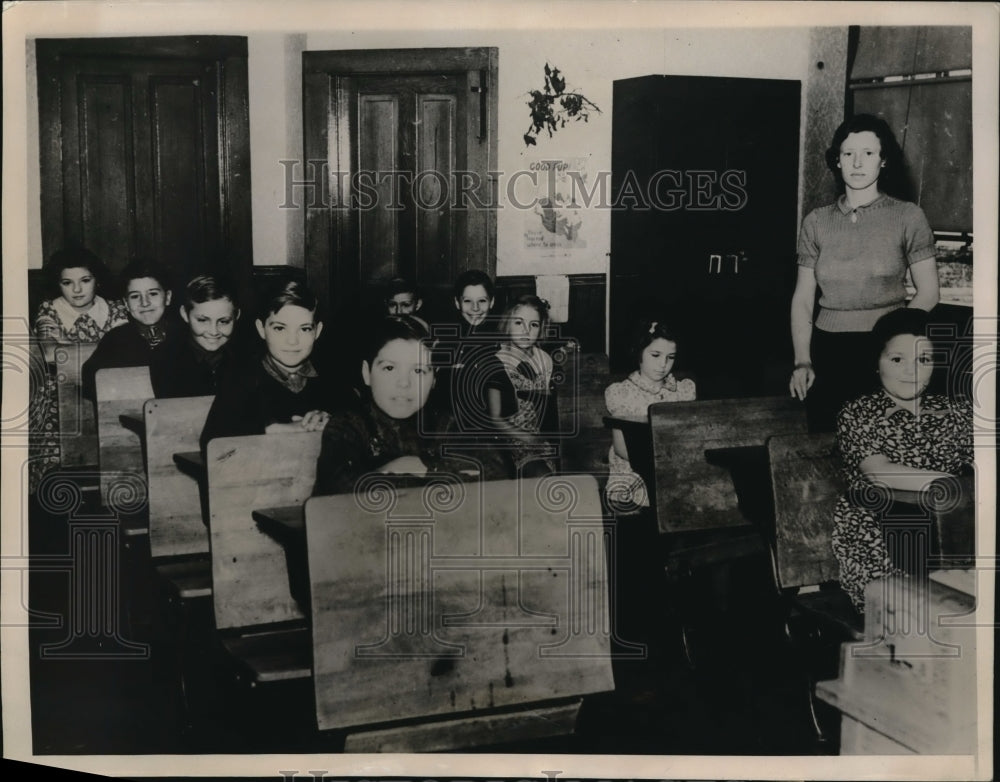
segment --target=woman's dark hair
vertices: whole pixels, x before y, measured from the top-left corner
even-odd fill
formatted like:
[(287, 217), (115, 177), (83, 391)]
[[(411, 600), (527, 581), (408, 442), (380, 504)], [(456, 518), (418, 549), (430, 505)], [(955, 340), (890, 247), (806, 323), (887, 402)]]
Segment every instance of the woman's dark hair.
[(540, 321), (540, 339), (544, 337), (544, 330), (549, 318), (549, 304), (533, 294), (526, 294), (519, 297), (508, 306), (501, 317), (498, 327), (500, 335), (506, 337), (509, 333), (510, 324), (515, 310), (519, 307), (524, 306), (530, 307), (538, 313)]
[(318, 311), (318, 300), (316, 296), (304, 283), (294, 280), (290, 280), (282, 283), (270, 292), (263, 302), (259, 310), (258, 316), (261, 321), (266, 321), (267, 317), (278, 312), (287, 305), (299, 306), (314, 313), (314, 322), (321, 320)]
[(365, 343), (363, 358), (371, 367), (380, 350), (388, 343), (398, 339), (427, 343), (429, 338), (428, 330), (416, 319), (405, 315), (399, 316), (389, 316), (378, 321), (374, 326)]
[(73, 268), (84, 268), (95, 278), (97, 291), (108, 279), (108, 269), (98, 256), (85, 248), (71, 246), (56, 251), (49, 258), (45, 266), (47, 283), (53, 296), (57, 297), (61, 295), (61, 287), (60, 283), (65, 270)]
[(633, 368), (637, 368), (640, 364), (643, 351), (654, 341), (661, 338), (675, 343), (675, 345), (679, 345), (677, 333), (671, 325), (662, 320), (646, 318), (637, 322), (630, 339), (630, 356), (632, 360)]
[(454, 284), (453, 289), (453, 295), (455, 299), (460, 301), (463, 293), (466, 287), (479, 285), (483, 286), (489, 298), (494, 298), (495, 289), (494, 284), (490, 277), (484, 271), (474, 269), (468, 270), (459, 275)]
[(897, 336), (905, 334), (930, 339), (930, 316), (926, 311), (916, 308), (899, 308), (888, 313), (880, 318), (872, 328), (870, 342), (871, 352), (871, 365), (877, 370), (880, 357), (887, 343)]
[(228, 299), (233, 305), (235, 310), (239, 307), (234, 287), (229, 281), (221, 277), (206, 274), (194, 277), (185, 287), (183, 295), (182, 305), (189, 314), (195, 304), (222, 299)]
[(901, 198), (907, 197), (907, 189), (902, 151), (891, 128), (885, 120), (870, 114), (858, 114), (847, 119), (836, 129), (830, 145), (825, 154), (826, 164), (833, 175), (837, 184), (838, 192), (844, 192), (845, 185), (839, 164), (841, 145), (851, 133), (873, 132), (880, 141), (880, 156), (884, 164), (878, 179), (880, 191)]
[(144, 259), (139, 259), (126, 266), (118, 276), (120, 292), (123, 298), (127, 292), (128, 285), (132, 280), (148, 278), (156, 280), (162, 289), (166, 292), (171, 290), (171, 277), (165, 268), (152, 261)]

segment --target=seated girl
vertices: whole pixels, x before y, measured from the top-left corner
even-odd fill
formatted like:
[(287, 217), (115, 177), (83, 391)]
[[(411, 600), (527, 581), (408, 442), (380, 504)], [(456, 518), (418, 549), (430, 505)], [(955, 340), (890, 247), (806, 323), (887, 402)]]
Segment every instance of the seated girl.
[(45, 301), (40, 305), (35, 321), (35, 332), (43, 344), (96, 343), (113, 328), (126, 323), (128, 319), (125, 305), (118, 299), (107, 300), (98, 294), (106, 278), (106, 267), (97, 256), (82, 247), (59, 250), (51, 256), (46, 267), (52, 281), (52, 287), (58, 294), (55, 298)]
[(387, 318), (376, 325), (367, 343), (360, 369), (366, 393), (359, 409), (336, 412), (327, 423), (317, 467), (316, 495), (346, 493), (353, 489), (358, 478), (369, 473), (388, 473), (420, 476), (440, 471), (481, 475), (485, 480), (506, 477), (501, 463), (492, 455), (466, 451), (469, 458), (441, 457), (442, 435), (450, 429), (448, 421), (430, 420), (434, 414), (425, 406), (435, 382), (427, 331), (416, 318), (402, 316)]
[(929, 315), (920, 309), (904, 308), (884, 315), (872, 330), (873, 363), (882, 388), (845, 405), (838, 416), (837, 437), (850, 490), (839, 499), (835, 509), (832, 545), (840, 565), (840, 583), (858, 610), (863, 613), (865, 585), (880, 577), (900, 572), (887, 549), (878, 512), (863, 502), (873, 482), (890, 488), (921, 491), (935, 479), (958, 474), (964, 466), (973, 464), (972, 411), (970, 402), (954, 402), (943, 396), (925, 393), (934, 369), (933, 345), (928, 335)]
[(83, 393), (90, 399), (96, 399), (95, 376), (99, 369), (150, 365), (155, 352), (171, 340), (171, 333), (177, 329), (166, 315), (171, 299), (171, 292), (166, 271), (151, 263), (140, 261), (127, 266), (121, 277), (124, 287), (124, 303), (128, 313), (127, 322), (108, 331), (101, 339), (95, 351), (82, 368)]
[[(126, 323), (128, 318), (124, 304), (119, 299), (105, 300), (98, 292), (106, 276), (105, 266), (97, 256), (83, 248), (66, 248), (53, 253), (46, 266), (54, 298), (41, 303), (34, 324), (35, 333), (46, 359), (51, 361), (56, 346), (73, 343), (96, 343), (113, 328)], [(34, 386), (35, 374), (30, 375), (33, 382), (31, 391), (32, 407), (37, 412), (29, 448), (31, 452), (29, 482), (29, 490), (33, 492), (41, 478), (50, 470), (59, 466), (60, 459), (58, 402), (55, 376), (48, 371), (38, 384)]]
[[(694, 381), (690, 379), (677, 380), (672, 373), (677, 353), (677, 340), (675, 332), (665, 323), (655, 320), (644, 320), (637, 324), (632, 340), (631, 354), (637, 368), (626, 380), (611, 384), (605, 391), (606, 405), (610, 416), (646, 422), (648, 418), (647, 408), (653, 403), (691, 401), (697, 396)], [(609, 452), (609, 478), (606, 488), (607, 499), (617, 509), (627, 511), (649, 506), (648, 492), (642, 478), (632, 470), (623, 434), (619, 429), (612, 429), (612, 446)]]
[(181, 318), (188, 327), (184, 336), (172, 341), (156, 353), (150, 365), (151, 382), (156, 397), (189, 397), (216, 394), (221, 377), (232, 367), (233, 359), (232, 339), (239, 314), (239, 310), (233, 290), (226, 282), (210, 275), (198, 275), (185, 286), (183, 301), (179, 309)]
[(550, 397), (553, 364), (551, 356), (537, 345), (548, 319), (548, 305), (534, 295), (525, 295), (518, 298), (506, 311), (500, 322), (501, 343), (496, 355), (515, 393), (513, 412), (504, 416), (504, 387), (491, 382), (487, 386), (487, 399), (489, 412), (497, 429), (512, 443), (514, 461), (521, 475), (534, 475), (539, 471), (547, 473), (555, 471), (555, 448), (544, 441), (540, 435)]
[(211, 438), (282, 432), (318, 431), (326, 425), (330, 413), (340, 402), (331, 378), (320, 376), (309, 358), (324, 326), (317, 316), (318, 300), (302, 282), (290, 281), (280, 286), (266, 301), (254, 325), (266, 348), (263, 356), (242, 362), (222, 378), (201, 436), (203, 450)]

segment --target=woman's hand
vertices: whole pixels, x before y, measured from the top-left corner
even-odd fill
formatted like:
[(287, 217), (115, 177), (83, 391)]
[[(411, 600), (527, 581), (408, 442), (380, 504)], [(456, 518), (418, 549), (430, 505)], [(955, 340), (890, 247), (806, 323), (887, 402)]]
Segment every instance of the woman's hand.
[(801, 400), (805, 400), (808, 391), (815, 381), (815, 373), (811, 364), (798, 364), (793, 371), (789, 384), (790, 394), (793, 397)]
[(383, 473), (402, 474), (408, 474), (422, 476), (426, 475), (428, 468), (418, 456), (409, 455), (398, 457), (380, 467), (378, 471)]

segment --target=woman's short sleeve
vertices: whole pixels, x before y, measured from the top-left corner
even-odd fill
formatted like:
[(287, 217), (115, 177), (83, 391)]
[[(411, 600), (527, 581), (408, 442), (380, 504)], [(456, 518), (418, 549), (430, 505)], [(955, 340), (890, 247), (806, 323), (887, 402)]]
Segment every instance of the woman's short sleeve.
[(818, 221), (817, 213), (813, 211), (808, 214), (803, 221), (801, 228), (797, 247), (798, 265), (809, 268), (815, 268), (818, 259), (820, 254), (820, 250), (817, 233)]
[(936, 256), (933, 232), (922, 209), (915, 204), (909, 204), (904, 220), (904, 248), (907, 264), (911, 265)]

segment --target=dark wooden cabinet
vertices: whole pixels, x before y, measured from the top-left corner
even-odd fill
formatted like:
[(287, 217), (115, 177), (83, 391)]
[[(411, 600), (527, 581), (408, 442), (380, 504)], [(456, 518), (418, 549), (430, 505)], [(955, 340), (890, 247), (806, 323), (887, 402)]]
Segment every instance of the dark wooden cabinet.
[(701, 398), (766, 395), (786, 391), (791, 361), (789, 307), (796, 274), (797, 207), (800, 86), (799, 81), (673, 76), (647, 76), (614, 82), (610, 291), (610, 355), (613, 372), (633, 369), (628, 356), (629, 335), (637, 319), (649, 314), (675, 324), (680, 333), (678, 367), (695, 373)]

